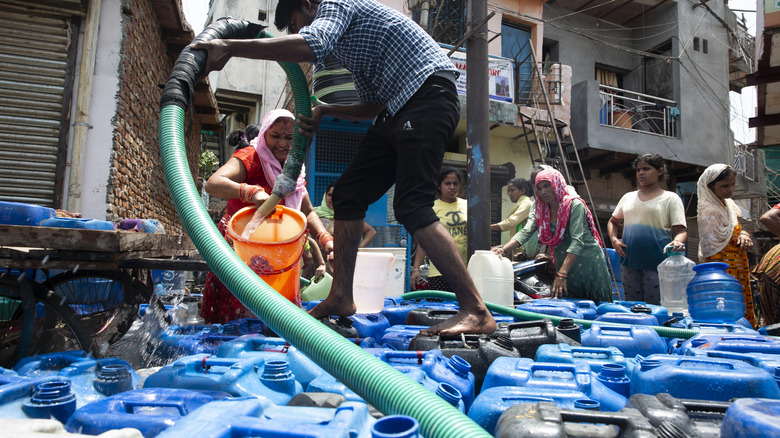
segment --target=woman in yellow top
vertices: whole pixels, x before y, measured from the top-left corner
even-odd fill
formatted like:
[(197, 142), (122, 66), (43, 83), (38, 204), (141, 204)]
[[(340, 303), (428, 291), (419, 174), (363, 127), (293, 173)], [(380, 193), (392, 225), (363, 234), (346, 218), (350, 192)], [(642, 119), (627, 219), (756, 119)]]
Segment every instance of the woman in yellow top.
[[(462, 260), (467, 264), (467, 200), (458, 197), (462, 183), (460, 173), (453, 167), (444, 167), (440, 172), (438, 180), (438, 190), (441, 197), (434, 201), (433, 209), (440, 221), (447, 229), (455, 242)], [(428, 289), (446, 291), (454, 291), (434, 265), (430, 264), (429, 268)], [(419, 243), (415, 255), (410, 281), (414, 285), (420, 283), (420, 275), (419, 268), (427, 254)]]
[(510, 180), (507, 186), (507, 194), (511, 201), (515, 204), (508, 217), (504, 220), (490, 226), (491, 231), (511, 231), (515, 233), (521, 230), (527, 221), (533, 202), (529, 195), (533, 195), (533, 191), (528, 181), (523, 178), (515, 178)]
[(756, 328), (756, 321), (754, 313), (747, 253), (754, 246), (749, 233), (741, 228), (738, 219), (742, 214), (732, 198), (736, 183), (736, 172), (732, 167), (725, 164), (715, 164), (708, 167), (699, 178), (697, 185), (698, 206), (699, 246), (698, 254), (700, 262), (723, 262), (729, 265), (727, 272), (738, 280), (742, 284), (745, 309), (745, 317)]

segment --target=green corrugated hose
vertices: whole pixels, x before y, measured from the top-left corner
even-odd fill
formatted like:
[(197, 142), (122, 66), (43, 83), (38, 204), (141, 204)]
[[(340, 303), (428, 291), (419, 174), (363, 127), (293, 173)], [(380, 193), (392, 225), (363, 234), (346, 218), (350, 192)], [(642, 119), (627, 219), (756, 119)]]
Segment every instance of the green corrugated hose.
[[(160, 110), (159, 131), (160, 152), (167, 185), (186, 231), (211, 269), (236, 297), (277, 333), (366, 400), (385, 414), (401, 414), (413, 417), (420, 423), (422, 434), (427, 437), (491, 437), (487, 432), (447, 402), (314, 319), (280, 295), (263, 281), (238, 257), (218, 231), (206, 210), (195, 187), (187, 160), (183, 129), (185, 111), (177, 105), (165, 105)], [(302, 72), (296, 63), (281, 64), (290, 78), (298, 113), (307, 114), (304, 109), (309, 109), (309, 90)], [(305, 154), (306, 140), (296, 139), (285, 167), (297, 158), (298, 173)], [(268, 37), (266, 32), (259, 36)], [(294, 135), (299, 136), (296, 128)]]
[[(514, 317), (525, 320), (537, 320), (546, 318), (552, 320), (556, 325), (561, 321), (562, 317), (541, 314), (503, 306), (486, 302), (488, 309), (494, 312)], [(409, 300), (424, 298), (435, 298), (449, 300), (456, 300), (455, 294), (441, 291), (426, 290), (407, 293), (402, 295), (401, 298)], [(652, 328), (662, 337), (680, 338), (687, 339), (699, 333), (695, 330), (656, 326), (648, 326)], [(630, 327), (633, 325), (577, 319), (573, 319), (574, 323), (581, 325), (584, 328), (590, 328), (594, 322), (604, 325)]]

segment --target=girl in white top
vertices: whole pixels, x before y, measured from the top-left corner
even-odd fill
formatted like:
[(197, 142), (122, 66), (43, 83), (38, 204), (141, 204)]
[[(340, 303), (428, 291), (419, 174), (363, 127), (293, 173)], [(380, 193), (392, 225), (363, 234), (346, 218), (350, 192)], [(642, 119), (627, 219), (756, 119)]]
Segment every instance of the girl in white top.
[[(657, 267), (665, 258), (666, 249), (677, 251), (684, 251), (687, 237), (687, 230), (683, 204), (680, 198), (676, 193), (664, 190), (659, 183), (666, 176), (665, 162), (659, 154), (646, 154), (637, 157), (633, 163), (640, 189), (626, 194), (621, 198), (608, 223), (608, 233), (613, 247), (621, 257), (621, 272), (625, 301), (643, 301), (649, 304), (660, 304), (659, 281)], [(618, 228), (622, 221), (623, 225), (622, 239), (618, 237)]]

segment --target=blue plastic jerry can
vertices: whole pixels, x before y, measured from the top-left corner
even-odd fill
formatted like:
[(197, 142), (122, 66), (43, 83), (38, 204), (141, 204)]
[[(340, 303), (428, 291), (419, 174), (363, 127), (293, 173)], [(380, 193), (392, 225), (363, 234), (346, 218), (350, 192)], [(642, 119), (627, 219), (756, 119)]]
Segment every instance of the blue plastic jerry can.
[(649, 394), (668, 393), (675, 397), (717, 401), (725, 401), (735, 398), (746, 398), (755, 397), (780, 399), (780, 389), (773, 376), (763, 370), (738, 360), (707, 357), (679, 356), (675, 358), (662, 355), (658, 358), (654, 355), (641, 360), (631, 376), (631, 394)]
[(603, 347), (579, 347), (561, 343), (562, 344), (553, 344), (541, 345), (537, 350), (535, 358), (535, 362), (569, 363), (573, 363), (581, 361), (590, 364), (592, 372), (601, 373), (601, 367), (605, 364), (619, 364), (625, 366), (626, 362), (625, 356), (620, 350), (613, 346)]
[(488, 388), (500, 386), (517, 386), (533, 388), (553, 388), (579, 391), (585, 394), (591, 399), (599, 402), (602, 410), (611, 411), (618, 411), (625, 406), (627, 398), (608, 388), (592, 374), (590, 366), (584, 362), (579, 362), (572, 364), (561, 364), (542, 362), (536, 362), (527, 358), (498, 357), (491, 365), (487, 373), (482, 387), (483, 391)]
[(117, 394), (87, 405), (77, 410), (66, 423), (66, 430), (91, 435), (99, 435), (114, 429), (131, 428), (138, 429), (146, 437), (154, 437), (200, 407), (216, 400), (222, 400), (229, 397), (227, 393), (165, 388), (144, 388)]
[(265, 399), (243, 399), (216, 401), (196, 410), (157, 436), (161, 438), (199, 437), (222, 438), (232, 438), (238, 435), (247, 436), (333, 438), (371, 438), (371, 427), (376, 421), (369, 413), (367, 405), (363, 403), (345, 402), (335, 408), (288, 406), (277, 406)]
[[(76, 409), (76, 398), (70, 389), (70, 383), (69, 379), (54, 375), (46, 375), (33, 377), (7, 376), (4, 384), (0, 385), (0, 419), (48, 418), (52, 416), (61, 421), (66, 421), (68, 416)], [(48, 394), (33, 400), (33, 397), (41, 386), (48, 389)]]
[(590, 400), (588, 396), (580, 391), (567, 389), (508, 386), (498, 386), (483, 390), (476, 398), (468, 412), (468, 416), (474, 421), (490, 433), (494, 434), (496, 424), (502, 413), (512, 406), (522, 403), (553, 402), (557, 407), (568, 409), (575, 409), (574, 403), (578, 400)]
[(633, 357), (637, 355), (645, 355), (661, 353), (665, 353), (668, 347), (666, 341), (660, 337), (656, 331), (652, 328), (647, 326), (614, 326), (603, 324), (593, 323), (590, 329), (584, 330), (581, 336), (581, 340), (582, 346), (595, 347), (602, 347), (613, 346), (617, 348), (627, 357)]
[(249, 357), (244, 359), (234, 358), (221, 358), (204, 355), (193, 355), (180, 359), (149, 376), (144, 383), (145, 388), (155, 387), (206, 390), (227, 392), (235, 397), (262, 396), (270, 399), (275, 403), (286, 404), (297, 394), (304, 391), (301, 383), (297, 381), (284, 357), (273, 357), (269, 355)]
[(389, 346), (394, 348), (397, 350), (407, 350), (412, 339), (422, 330), (427, 328), (427, 326), (417, 325), (408, 325), (403, 324), (388, 327), (379, 340), (379, 344)]
[(728, 438), (778, 437), (780, 437), (780, 421), (777, 421), (780, 416), (780, 400), (753, 398), (735, 400), (725, 413), (721, 427), (721, 438)]
[(309, 383), (320, 375), (328, 373), (296, 348), (288, 344), (285, 339), (274, 337), (266, 337), (262, 335), (245, 335), (223, 344), (217, 351), (216, 357), (246, 359), (265, 356), (270, 360), (285, 360), (290, 364), (290, 369), (298, 381), (303, 385), (304, 389), (308, 387)]

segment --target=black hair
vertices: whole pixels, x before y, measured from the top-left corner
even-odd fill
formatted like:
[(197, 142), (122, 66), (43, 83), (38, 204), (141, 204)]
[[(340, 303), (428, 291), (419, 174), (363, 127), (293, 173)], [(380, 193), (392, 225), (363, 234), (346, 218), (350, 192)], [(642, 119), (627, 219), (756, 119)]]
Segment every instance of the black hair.
[(258, 125), (252, 124), (251, 125), (247, 125), (244, 130), (247, 136), (247, 139), (250, 141), (257, 137), (258, 136), (260, 132), (260, 128)]
[(445, 166), (440, 171), (437, 183), (437, 187), (441, 185), (441, 184), (447, 176), (453, 173), (457, 176), (459, 183), (463, 183), (461, 176), (459, 171), (453, 167)]
[[(237, 146), (237, 150), (251, 145), (248, 143), (259, 134), (259, 127), (256, 125), (247, 125), (243, 130), (239, 129), (234, 131), (229, 134), (228, 139), (228, 144), (232, 146)], [(243, 138), (246, 137), (246, 140)]]
[(667, 170), (666, 163), (662, 156), (658, 154), (645, 154), (637, 156), (632, 163), (632, 167), (635, 171), (639, 162), (643, 161), (647, 163), (651, 166), (660, 171), (659, 180), (664, 180), (667, 174)]
[(519, 190), (525, 190), (525, 196), (529, 196), (533, 194), (533, 190), (529, 182), (523, 178), (518, 178), (511, 179), (507, 184), (512, 185)]
[[(301, 11), (303, 7), (303, 0), (278, 0), (274, 21), (274, 24), (279, 31), (285, 31), (290, 34), (292, 31), (290, 24), (292, 13), (296, 11)], [(320, 4), (320, 0), (309, 0), (310, 3)]]
[(527, 192), (528, 197), (529, 196), (535, 191), (533, 190), (537, 184), (535, 182), (537, 174), (545, 170), (543, 167), (539, 166), (534, 166), (531, 171), (529, 184), (531, 185), (532, 189), (530, 192)]
[(714, 180), (707, 184), (707, 187), (711, 189), (717, 183), (731, 176), (736, 176), (737, 172), (730, 166), (725, 167), (717, 176)]
[(327, 186), (324, 193), (328, 194), (327, 193), (330, 189), (335, 187), (335, 185), (336, 181), (331, 181)]

